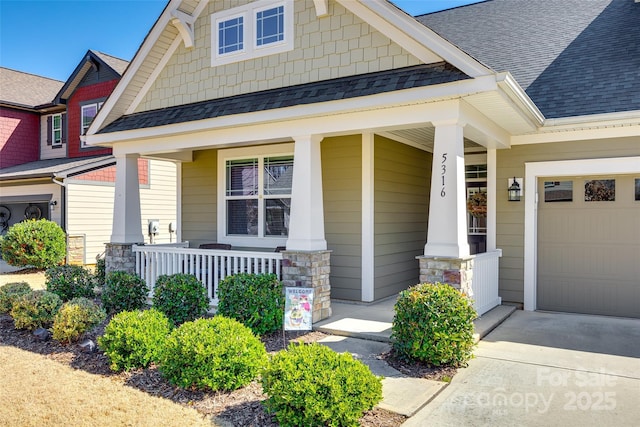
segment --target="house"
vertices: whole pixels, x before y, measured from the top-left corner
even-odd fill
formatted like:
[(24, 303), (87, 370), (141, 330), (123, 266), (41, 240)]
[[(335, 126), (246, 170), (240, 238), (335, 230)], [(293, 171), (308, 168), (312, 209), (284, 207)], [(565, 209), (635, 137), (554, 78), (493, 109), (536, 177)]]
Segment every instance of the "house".
[[(104, 245), (110, 238), (114, 197), (115, 163), (111, 148), (86, 145), (85, 133), (100, 107), (116, 85), (129, 62), (90, 49), (65, 83), (5, 68), (0, 68), (0, 163), (0, 205), (3, 233), (12, 225), (27, 218), (45, 218), (57, 222), (67, 232), (68, 250), (67, 262), (77, 264), (93, 264), (105, 251)], [(159, 221), (160, 227), (157, 234), (147, 234), (147, 241), (168, 242), (176, 235), (169, 232), (169, 223), (176, 220), (176, 168), (173, 162), (142, 159), (137, 164), (142, 205), (145, 221), (140, 223), (142, 228), (148, 229), (147, 219)]]
[[(130, 65), (88, 131), (87, 144), (113, 147), (119, 171), (129, 169), (138, 157), (165, 156), (180, 162), (179, 240), (190, 241), (190, 248), (166, 251), (165, 256), (203, 256), (198, 244), (212, 241), (267, 254), (282, 246), (282, 278), (286, 284), (315, 288), (314, 321), (330, 316), (330, 298), (369, 302), (391, 296), (420, 280), (447, 282), (472, 295), (481, 314), (503, 301), (520, 304), (527, 310), (539, 309), (640, 317), (640, 32), (640, 4), (631, 0), (555, 1), (494, 0), (414, 18), (385, 0), (267, 0), (228, 2), (209, 0), (171, 0), (154, 25)], [(127, 196), (116, 200), (114, 230), (108, 252), (108, 268), (117, 268), (139, 254), (140, 230), (116, 219), (131, 216), (139, 223), (138, 190), (124, 175), (116, 184)], [(165, 268), (189, 264), (192, 272), (226, 265), (217, 261), (159, 262)]]

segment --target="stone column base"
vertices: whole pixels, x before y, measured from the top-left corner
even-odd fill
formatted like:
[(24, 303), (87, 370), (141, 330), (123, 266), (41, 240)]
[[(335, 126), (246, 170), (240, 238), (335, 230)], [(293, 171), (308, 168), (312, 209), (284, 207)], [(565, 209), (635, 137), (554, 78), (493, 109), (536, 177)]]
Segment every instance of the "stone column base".
[(132, 250), (133, 244), (106, 243), (105, 262), (105, 272), (109, 273), (113, 271), (124, 271), (131, 274), (135, 273), (136, 262), (135, 255)]
[(454, 258), (427, 256), (418, 256), (420, 268), (420, 283), (433, 283), (438, 282), (448, 284), (461, 291), (470, 298), (474, 298), (472, 286), (474, 258)]
[(327, 318), (331, 316), (330, 294), (330, 255), (331, 251), (325, 250), (323, 251), (283, 251), (282, 273), (283, 283), (285, 287), (305, 287), (314, 289), (314, 298), (312, 316), (313, 323)]

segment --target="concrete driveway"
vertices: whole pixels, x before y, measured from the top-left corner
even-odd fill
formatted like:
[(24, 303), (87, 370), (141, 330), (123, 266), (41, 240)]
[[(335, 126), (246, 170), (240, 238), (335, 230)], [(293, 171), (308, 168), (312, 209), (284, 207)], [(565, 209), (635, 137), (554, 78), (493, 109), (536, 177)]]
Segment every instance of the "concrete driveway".
[(629, 319), (571, 314), (517, 311), (478, 344), (476, 355), (467, 368), (459, 370), (449, 386), (408, 421), (403, 426), (597, 426), (640, 426), (640, 319)]

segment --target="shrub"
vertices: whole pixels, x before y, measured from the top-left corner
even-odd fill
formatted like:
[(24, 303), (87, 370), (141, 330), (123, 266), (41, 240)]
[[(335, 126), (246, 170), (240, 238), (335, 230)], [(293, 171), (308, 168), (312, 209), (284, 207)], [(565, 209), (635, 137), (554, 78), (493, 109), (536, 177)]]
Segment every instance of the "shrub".
[(256, 378), (268, 360), (264, 344), (245, 326), (235, 320), (220, 315), (207, 319), (203, 318), (184, 323), (170, 334), (166, 342), (160, 358), (159, 367), (161, 373), (170, 383), (184, 388), (195, 387), (200, 389), (223, 390), (234, 390), (246, 385)]
[(62, 262), (66, 255), (66, 235), (60, 226), (54, 222), (44, 219), (38, 220), (28, 220), (17, 223), (10, 227), (6, 234), (0, 241), (0, 249), (2, 253), (2, 257), (9, 265), (22, 267), (27, 266), (33, 266), (40, 269), (54, 266)]
[(105, 285), (102, 291), (101, 298), (103, 306), (108, 314), (118, 313), (125, 310), (129, 311), (141, 309), (145, 307), (148, 291), (144, 281), (137, 274), (130, 274), (123, 271), (115, 271), (110, 273), (106, 276)]
[(15, 300), (11, 311), (11, 315), (14, 319), (15, 327), (19, 329), (25, 329), (34, 330), (40, 327), (46, 327), (50, 326), (56, 313), (62, 304), (61, 300), (56, 294), (43, 290), (36, 290), (19, 297)]
[(217, 309), (218, 313), (235, 319), (252, 329), (255, 334), (262, 335), (282, 329), (285, 303), (282, 284), (274, 274), (262, 274), (258, 275), (243, 273), (238, 275), (228, 276), (218, 284), (218, 297), (219, 301)]
[(63, 304), (54, 317), (52, 330), (53, 338), (64, 343), (70, 343), (78, 340), (81, 335), (97, 325), (106, 318), (106, 312), (92, 301), (84, 297), (77, 297)]
[(366, 365), (356, 360), (348, 353), (340, 354), (323, 345), (315, 343), (310, 345), (300, 344), (291, 344), (286, 351), (280, 351), (273, 356), (268, 366), (262, 374), (262, 387), (268, 398), (265, 402), (266, 409), (273, 413), (281, 426), (358, 426), (364, 411), (371, 409), (382, 399), (382, 389), (381, 378), (374, 375)]
[(472, 305), (472, 301), (459, 291), (446, 284), (437, 283), (433, 284), (423, 283), (402, 291), (395, 305), (395, 314), (392, 326), (393, 347), (401, 356), (422, 361), (434, 366), (446, 365), (459, 366), (464, 364), (471, 358), (474, 345), (473, 331), (474, 327), (473, 320), (478, 316)]
[(0, 287), (0, 313), (8, 313), (11, 311), (14, 301), (19, 297), (26, 294), (30, 293), (32, 291), (28, 283), (24, 282), (14, 282), (12, 283), (8, 283)]
[(158, 277), (154, 288), (153, 307), (164, 313), (175, 325), (179, 325), (187, 321), (192, 321), (203, 315), (207, 312), (209, 305), (209, 300), (207, 296), (206, 290), (203, 285), (195, 276), (186, 274), (175, 274), (173, 275), (163, 275)]
[(104, 285), (106, 277), (106, 263), (105, 258), (97, 258), (96, 263), (94, 275), (94, 281), (96, 286), (101, 287)]
[(98, 344), (110, 360), (110, 368), (115, 371), (122, 370), (128, 370), (136, 368), (144, 368), (157, 361), (161, 350), (171, 330), (171, 324), (165, 315), (154, 309), (140, 311), (124, 311), (115, 315), (108, 324), (103, 335), (98, 338)]
[(64, 301), (68, 301), (74, 298), (80, 297), (91, 298), (94, 296), (94, 285), (91, 272), (81, 266), (71, 265), (63, 265), (50, 268), (45, 272), (47, 290), (56, 294)]

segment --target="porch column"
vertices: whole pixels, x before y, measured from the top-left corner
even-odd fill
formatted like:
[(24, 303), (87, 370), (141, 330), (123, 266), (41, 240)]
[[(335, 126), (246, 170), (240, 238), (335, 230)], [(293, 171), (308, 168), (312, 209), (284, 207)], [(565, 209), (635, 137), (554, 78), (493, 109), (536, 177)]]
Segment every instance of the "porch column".
[(472, 285), (473, 263), (468, 243), (464, 157), (463, 124), (456, 122), (435, 123), (435, 132), (427, 242), (424, 249), (424, 255), (419, 257), (421, 282), (439, 282), (448, 284), (473, 297)]
[(321, 251), (327, 249), (324, 230), (323, 192), (322, 185), (321, 159), (320, 144), (322, 137), (317, 135), (306, 135), (304, 136), (294, 137), (295, 142), (294, 151), (294, 164), (290, 216), (289, 235), (286, 244), (287, 250), (304, 251)]
[(282, 273), (284, 286), (314, 288), (314, 302), (312, 310), (313, 323), (331, 316), (330, 293), (330, 253), (327, 249), (327, 243), (325, 239), (320, 144), (322, 137), (317, 135), (294, 136), (294, 165), (289, 230), (289, 235), (283, 255), (283, 268)]
[(467, 218), (464, 159), (463, 126), (457, 122), (436, 125), (435, 131), (430, 202), (428, 225), (428, 234), (424, 252), (424, 256), (440, 256), (454, 258), (461, 258), (468, 257), (470, 253), (467, 237)]
[(138, 171), (138, 154), (128, 154), (126, 155), (116, 155), (116, 174), (113, 219), (111, 239), (106, 248), (106, 272), (117, 270), (131, 272), (135, 271), (135, 257), (131, 250), (133, 244), (145, 243), (141, 228), (141, 216)]

